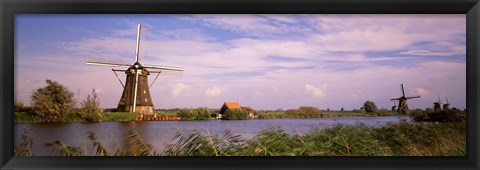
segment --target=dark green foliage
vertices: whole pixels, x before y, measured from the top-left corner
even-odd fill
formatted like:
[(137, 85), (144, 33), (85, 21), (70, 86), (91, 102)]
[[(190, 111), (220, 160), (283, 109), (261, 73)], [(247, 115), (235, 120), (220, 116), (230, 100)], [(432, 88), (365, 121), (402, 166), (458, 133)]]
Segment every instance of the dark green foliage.
[(89, 95), (87, 97), (81, 104), (80, 116), (89, 122), (93, 122), (100, 121), (101, 117), (100, 113), (101, 113), (100, 103), (97, 96), (95, 89), (92, 89), (92, 95), (93, 96)]
[(29, 112), (14, 112), (14, 123), (34, 123), (43, 122), (43, 120), (39, 120), (33, 113)]
[(375, 103), (371, 101), (366, 101), (363, 106), (363, 107), (366, 112), (372, 113), (376, 113), (378, 109)]
[(207, 120), (211, 119), (211, 117), (212, 113), (206, 108), (200, 107), (202, 108), (192, 109), (182, 109), (177, 112), (177, 116), (181, 118), (183, 120)]
[(211, 112), (206, 108), (198, 108), (194, 110), (197, 112), (197, 120), (209, 120), (211, 117)]
[(182, 109), (178, 111), (177, 116), (178, 116), (183, 120), (193, 120), (195, 119), (197, 115), (196, 116), (196, 112), (194, 112), (190, 109)]
[(454, 108), (447, 110), (433, 111), (432, 109), (428, 109), (424, 111), (423, 111), (419, 109), (413, 111), (411, 115), (412, 116), (414, 120), (421, 122), (423, 121), (428, 122), (456, 122), (465, 121), (466, 117), (466, 112)]
[(246, 120), (248, 117), (248, 112), (243, 109), (227, 109), (222, 117), (222, 119), (229, 120)]
[(65, 87), (57, 82), (46, 79), (47, 86), (38, 89), (33, 92), (31, 96), (31, 100), (33, 104), (33, 111), (37, 117), (48, 122), (58, 122), (65, 115), (71, 112), (75, 105), (74, 94)]

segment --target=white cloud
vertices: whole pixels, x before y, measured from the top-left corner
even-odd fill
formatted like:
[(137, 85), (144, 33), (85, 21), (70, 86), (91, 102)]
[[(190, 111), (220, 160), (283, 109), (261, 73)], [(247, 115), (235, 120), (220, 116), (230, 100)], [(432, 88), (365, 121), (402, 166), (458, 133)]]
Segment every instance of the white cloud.
[(311, 95), (315, 97), (323, 97), (325, 96), (325, 92), (326, 86), (325, 83), (322, 88), (319, 88), (314, 86), (310, 84), (305, 84), (304, 91), (307, 94)]
[(251, 15), (235, 14), (231, 14), (229, 15), (222, 15), (218, 16), (206, 15), (194, 15), (195, 19), (191, 21), (197, 22), (197, 20), (200, 20), (202, 24), (208, 25), (208, 26), (221, 29), (252, 36), (266, 37), (270, 37), (276, 34), (285, 33), (301, 33), (310, 32), (310, 28), (297, 25), (292, 25), (297, 22), (292, 16), (286, 15), (253, 15), (254, 17)]
[(174, 97), (176, 97), (184, 91), (190, 89), (191, 87), (191, 86), (181, 83), (176, 83), (172, 88), (171, 92), (171, 96)]
[(418, 88), (416, 89), (415, 90), (416, 94), (421, 96), (425, 96), (431, 93), (427, 90), (423, 88)]
[(410, 50), (408, 51), (401, 51), (400, 54), (411, 55), (428, 56), (449, 56), (454, 54), (456, 53), (446, 52), (435, 52), (428, 50)]
[(204, 93), (204, 95), (209, 96), (207, 97), (212, 97), (221, 95), (223, 92), (223, 90), (217, 87), (210, 87), (212, 88), (207, 88)]

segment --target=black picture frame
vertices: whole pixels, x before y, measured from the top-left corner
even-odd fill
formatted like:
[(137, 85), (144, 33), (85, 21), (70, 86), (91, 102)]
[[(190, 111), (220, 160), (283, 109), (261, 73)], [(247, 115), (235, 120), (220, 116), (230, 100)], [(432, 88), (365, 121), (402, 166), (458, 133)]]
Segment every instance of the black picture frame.
[[(387, 169), (421, 169), (425, 168), (434, 169), (479, 169), (478, 161), (479, 127), (478, 107), (479, 103), (479, 74), (480, 8), (479, 0), (149, 0), (104, 0), (100, 1), (86, 0), (46, 0), (42, 1), (28, 0), (1, 0), (0, 5), (1, 16), (0, 77), (1, 86), (0, 93), (0, 134), (0, 161), (2, 169), (334, 169), (370, 169), (374, 168)], [(261, 14), (287, 14), (291, 13), (300, 14), (321, 14), (325, 13), (346, 14), (466, 14), (467, 20), (467, 109), (467, 156), (463, 157), (13, 157), (13, 122), (14, 70), (14, 14), (182, 14), (184, 13), (211, 14)]]

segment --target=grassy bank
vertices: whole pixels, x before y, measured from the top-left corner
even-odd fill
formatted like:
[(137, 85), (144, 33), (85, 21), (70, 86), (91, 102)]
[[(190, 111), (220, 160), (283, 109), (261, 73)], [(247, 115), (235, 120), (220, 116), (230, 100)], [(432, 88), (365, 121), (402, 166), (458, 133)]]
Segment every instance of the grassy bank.
[[(280, 128), (263, 130), (250, 140), (245, 140), (240, 136), (227, 131), (222, 135), (213, 136), (195, 131), (184, 134), (178, 133), (174, 140), (179, 142), (170, 145), (163, 151), (157, 152), (137, 134), (134, 128), (130, 129), (127, 138), (128, 148), (121, 148), (113, 150), (108, 150), (104, 148), (101, 141), (97, 141), (93, 133), (86, 134), (96, 149), (95, 156), (466, 156), (466, 122), (446, 122), (444, 123), (410, 124), (404, 123), (390, 125), (380, 128), (373, 128), (362, 125), (352, 126), (339, 125), (325, 129), (313, 129), (305, 135), (296, 135), (288, 134)], [(53, 155), (70, 156), (86, 155), (80, 147), (67, 146), (62, 141), (55, 141), (47, 145), (55, 149)], [(31, 152), (31, 141), (26, 134), (15, 148), (15, 155), (36, 155)]]
[[(135, 119), (139, 114), (140, 113), (119, 112), (101, 112), (100, 114), (101, 116), (99, 121), (131, 121)], [(48, 121), (36, 118), (33, 114), (26, 112), (14, 112), (14, 123), (41, 123), (48, 122)], [(70, 113), (72, 114), (68, 114), (58, 120), (62, 123), (75, 122), (88, 122), (85, 118), (80, 115), (76, 113)]]
[(341, 117), (358, 117), (379, 116), (391, 116), (398, 115), (398, 114), (394, 112), (379, 110), (381, 111), (379, 111), (375, 113), (370, 113), (358, 111), (329, 111), (311, 112), (289, 113), (287, 112), (289, 111), (261, 111), (257, 112), (258, 118), (261, 119), (267, 119), (288, 118), (320, 118)]

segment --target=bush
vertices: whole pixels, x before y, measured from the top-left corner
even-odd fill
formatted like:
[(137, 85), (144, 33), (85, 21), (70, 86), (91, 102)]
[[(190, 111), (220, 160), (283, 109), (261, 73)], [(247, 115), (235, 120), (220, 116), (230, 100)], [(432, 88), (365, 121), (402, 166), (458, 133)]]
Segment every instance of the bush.
[(198, 108), (193, 111), (197, 112), (196, 116), (197, 114), (196, 120), (209, 120), (211, 116), (211, 112), (206, 108)]
[(57, 82), (46, 79), (47, 86), (39, 88), (32, 93), (31, 98), (33, 105), (33, 111), (35, 115), (39, 118), (44, 120), (48, 122), (57, 122), (66, 114), (71, 112), (75, 105), (74, 94), (65, 87)]
[(366, 112), (372, 113), (376, 113), (378, 110), (378, 109), (375, 103), (371, 101), (366, 101), (363, 106), (363, 108), (364, 108)]
[(195, 109), (182, 109), (177, 112), (177, 116), (181, 118), (183, 120), (209, 120), (211, 117), (212, 113), (206, 108), (199, 108)]
[(228, 120), (246, 120), (248, 116), (248, 112), (243, 109), (227, 109), (222, 117), (222, 118)]
[(456, 109), (452, 109), (444, 111), (433, 111), (432, 109), (428, 109), (424, 111), (418, 109), (413, 111), (411, 116), (412, 116), (415, 121), (419, 121), (419, 122), (423, 121), (432, 122), (454, 122), (465, 121), (466, 119), (466, 112)]
[(92, 96), (88, 95), (86, 99), (82, 102), (82, 106), (80, 112), (81, 117), (83, 117), (86, 121), (91, 122), (98, 121), (101, 119), (101, 115), (100, 114), (102, 110), (101, 111), (100, 105), (95, 89), (92, 89)]
[(183, 120), (194, 120), (195, 117), (196, 119), (197, 114), (196, 116), (196, 112), (191, 111), (193, 110), (187, 109), (182, 109), (178, 111), (177, 116), (181, 118)]

